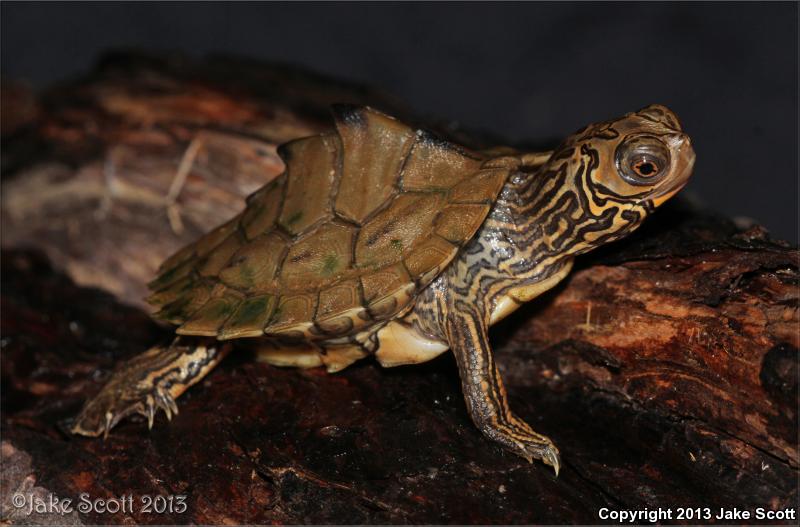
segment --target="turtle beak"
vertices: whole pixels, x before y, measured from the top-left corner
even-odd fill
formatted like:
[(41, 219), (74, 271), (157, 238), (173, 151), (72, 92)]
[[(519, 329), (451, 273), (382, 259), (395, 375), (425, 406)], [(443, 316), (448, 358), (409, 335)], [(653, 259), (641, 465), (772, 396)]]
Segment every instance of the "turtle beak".
[(682, 189), (688, 181), (692, 173), (695, 160), (695, 153), (692, 147), (690, 137), (683, 133), (674, 133), (668, 139), (668, 143), (675, 154), (675, 166), (669, 181), (651, 197), (653, 203), (657, 207), (664, 203)]

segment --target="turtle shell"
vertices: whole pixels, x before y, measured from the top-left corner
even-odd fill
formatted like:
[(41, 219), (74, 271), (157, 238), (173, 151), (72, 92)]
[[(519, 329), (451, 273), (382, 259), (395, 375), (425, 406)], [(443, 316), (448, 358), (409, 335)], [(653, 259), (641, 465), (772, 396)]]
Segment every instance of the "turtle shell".
[(334, 106), (335, 132), (294, 140), (278, 150), (287, 167), (283, 174), (248, 197), (245, 211), (171, 256), (160, 267), (149, 302), (161, 309), (154, 316), (179, 326), (176, 333), (228, 339), (263, 335), (321, 340), (350, 335), (398, 315), (412, 304), (415, 294), (434, 279), (481, 226), (509, 173), (509, 168), (486, 162), (485, 157), (440, 139), (425, 131), (412, 129), (393, 118), (369, 108)]

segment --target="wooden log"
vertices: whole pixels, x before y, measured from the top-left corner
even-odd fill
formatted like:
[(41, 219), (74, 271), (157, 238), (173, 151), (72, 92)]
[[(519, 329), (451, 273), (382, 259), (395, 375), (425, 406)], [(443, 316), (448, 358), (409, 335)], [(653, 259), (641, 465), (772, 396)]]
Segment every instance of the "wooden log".
[[(83, 81), (53, 90), (31, 122), (16, 125), (3, 162), (14, 171), (3, 179), (2, 370), (2, 470), (0, 480), (0, 518), (11, 523), (599, 523), (601, 510), (662, 512), (662, 523), (698, 523), (697, 517), (678, 517), (680, 508), (748, 510), (750, 518), (714, 519), (713, 523), (762, 523), (755, 510), (796, 510), (798, 497), (798, 252), (755, 227), (743, 231), (731, 222), (678, 203), (667, 205), (631, 237), (581, 259), (571, 278), (494, 328), (491, 335), (515, 411), (559, 445), (565, 464), (558, 479), (540, 463), (531, 465), (485, 441), (466, 415), (454, 361), (448, 355), (424, 365), (384, 370), (368, 359), (334, 376), (319, 370), (280, 369), (254, 362), (242, 349), (179, 400), (180, 414), (169, 423), (160, 415), (151, 433), (140, 419), (123, 422), (106, 441), (70, 436), (65, 429), (86, 398), (98, 390), (115, 363), (169, 337), (170, 331), (153, 323), (135, 301), (159, 259), (192, 236), (236, 211), (242, 195), (280, 168), (271, 149), (261, 156), (257, 147), (318, 130), (325, 120), (321, 105), (334, 96), (367, 103), (368, 92), (286, 70), (224, 60), (203, 63), (116, 56)], [(164, 198), (186, 151), (199, 134), (217, 135), (207, 157), (197, 156), (177, 202), (184, 231), (177, 235)], [(26, 496), (25, 506), (37, 499), (72, 499), (73, 512), (29, 512), (13, 503), (15, 494)], [(82, 492), (93, 499), (132, 498), (128, 511), (79, 510)], [(168, 508), (162, 513), (144, 510), (149, 496)], [(29, 245), (41, 253), (7, 248)], [(100, 286), (113, 294), (79, 285)]]

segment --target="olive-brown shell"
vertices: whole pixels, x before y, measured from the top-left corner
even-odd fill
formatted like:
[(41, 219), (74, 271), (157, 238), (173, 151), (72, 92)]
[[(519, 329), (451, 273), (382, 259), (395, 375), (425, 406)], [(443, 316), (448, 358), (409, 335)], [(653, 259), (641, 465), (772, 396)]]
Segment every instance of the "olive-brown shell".
[(245, 211), (165, 260), (150, 287), (155, 293), (147, 300), (161, 309), (155, 316), (178, 325), (178, 334), (213, 336), (226, 339), (264, 335), (323, 339), (352, 334), (372, 324), (392, 318), (411, 303), (417, 291), (429, 284), (447, 265), (482, 224), (507, 177), (507, 168), (482, 168), (482, 156), (414, 129), (370, 108), (334, 107), (336, 131), (289, 142), (278, 150), (287, 167), (284, 173), (248, 197)]

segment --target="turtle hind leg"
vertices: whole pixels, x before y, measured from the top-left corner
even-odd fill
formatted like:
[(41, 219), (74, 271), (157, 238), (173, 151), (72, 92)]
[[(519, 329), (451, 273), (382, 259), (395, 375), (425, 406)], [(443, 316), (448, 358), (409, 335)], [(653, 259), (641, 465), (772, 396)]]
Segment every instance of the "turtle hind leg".
[(559, 451), (549, 438), (536, 432), (524, 421), (511, 412), (502, 380), (493, 358), (492, 352), (489, 346), (486, 318), (474, 306), (464, 302), (455, 302), (455, 309), (451, 310), (447, 319), (447, 333), (449, 344), (455, 355), (462, 383), (462, 388), (469, 413), (473, 421), (486, 437), (498, 443), (506, 449), (524, 458), (530, 462), (535, 458), (554, 468), (557, 477), (560, 467)]
[(107, 383), (97, 395), (86, 403), (71, 428), (71, 433), (94, 437), (107, 434), (123, 417), (136, 413), (145, 415), (151, 428), (156, 413), (159, 409), (163, 410), (169, 419), (178, 412), (175, 399), (191, 386), (199, 381), (224, 358), (231, 348), (231, 344), (222, 344), (213, 339), (195, 339), (177, 338), (169, 346), (156, 346), (122, 364), (116, 369)]

